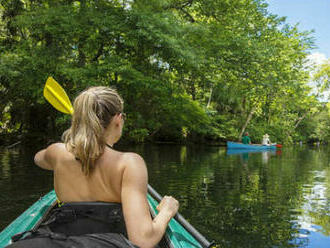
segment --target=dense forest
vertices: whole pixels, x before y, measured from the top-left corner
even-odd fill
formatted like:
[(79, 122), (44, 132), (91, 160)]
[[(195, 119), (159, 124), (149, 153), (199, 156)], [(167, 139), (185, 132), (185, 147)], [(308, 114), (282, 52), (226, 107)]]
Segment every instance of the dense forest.
[(65, 89), (72, 101), (81, 90), (94, 85), (108, 85), (117, 89), (124, 99), (127, 117), (123, 139), (129, 142), (146, 142), (151, 141), (220, 143), (226, 140), (239, 140), (244, 131), (248, 131), (254, 143), (260, 143), (263, 133), (269, 133), (272, 142), (291, 143), (299, 141), (308, 142), (328, 142), (330, 138), (330, 108), (323, 94), (329, 89), (330, 61), (317, 68), (308, 62), (308, 56), (314, 51), (313, 32), (303, 31), (286, 23), (285, 19), (268, 12), (266, 2), (262, 0), (84, 0), (77, 1), (65, 0), (0, 0), (0, 7), (0, 125), (0, 139), (2, 144), (23, 139), (43, 140), (58, 139), (63, 131), (70, 125), (70, 117), (55, 110), (43, 97), (43, 87), (48, 76), (53, 76)]

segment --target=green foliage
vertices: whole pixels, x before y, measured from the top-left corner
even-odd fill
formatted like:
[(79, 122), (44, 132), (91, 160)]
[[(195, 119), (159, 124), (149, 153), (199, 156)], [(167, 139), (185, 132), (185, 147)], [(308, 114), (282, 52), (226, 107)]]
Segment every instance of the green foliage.
[(133, 130), (130, 133), (130, 138), (131, 138), (133, 142), (144, 142), (146, 138), (147, 136), (148, 138), (148, 130), (146, 129), (137, 129), (137, 128)]
[(316, 68), (316, 72), (313, 77), (314, 80), (317, 84), (317, 86), (320, 94), (321, 92), (321, 95), (324, 91), (329, 90), (330, 86), (330, 60), (328, 60), (322, 64), (319, 68)]
[[(126, 126), (126, 139), (137, 142), (149, 140), (170, 141), (180, 141), (193, 140), (197, 141), (237, 139), (244, 129), (251, 130), (252, 139), (258, 141), (264, 132), (272, 134), (276, 140), (290, 142), (298, 136), (309, 137), (313, 130), (306, 134), (298, 127), (315, 114), (310, 109), (318, 105), (317, 99), (310, 96), (310, 90), (307, 86), (308, 74), (304, 65), (309, 49), (313, 47), (309, 32), (299, 32), (296, 26), (285, 25), (285, 19), (268, 13), (266, 4), (260, 0), (212, 1), (208, 0), (186, 1), (171, 0), (163, 1), (93, 1), (89, 0), (73, 1), (31, 1), (9, 0), (0, 2), (0, 52), (0, 90), (6, 93), (0, 100), (0, 111), (9, 105), (10, 127), (20, 126), (19, 131), (25, 133), (47, 133), (58, 137), (69, 122), (52, 110), (42, 97), (43, 86), (48, 76), (53, 76), (66, 90), (72, 100), (81, 90), (93, 85), (107, 85), (117, 88), (125, 100), (125, 110), (129, 116)], [(319, 76), (324, 88), (328, 87), (323, 76)], [(317, 75), (325, 75), (327, 71), (325, 66)], [(49, 128), (55, 131), (48, 133)]]

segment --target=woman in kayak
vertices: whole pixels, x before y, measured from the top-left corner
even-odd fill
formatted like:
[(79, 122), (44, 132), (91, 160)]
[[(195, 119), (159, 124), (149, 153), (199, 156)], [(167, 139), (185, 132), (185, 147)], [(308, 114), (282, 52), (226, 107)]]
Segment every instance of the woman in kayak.
[[(25, 238), (19, 237), (20, 241), (12, 243), (12, 247), (28, 247), (27, 242), (33, 242), (33, 239), (46, 240), (42, 242), (60, 242), (55, 235), (68, 238), (65, 242), (73, 241), (75, 236), (79, 236), (80, 247), (101, 247), (112, 247), (108, 244), (113, 244), (111, 233), (121, 233), (128, 238), (131, 243), (140, 247), (154, 247), (161, 239), (171, 218), (177, 213), (179, 205), (177, 200), (169, 196), (165, 196), (158, 206), (159, 213), (153, 220), (151, 217), (147, 197), (148, 172), (144, 161), (139, 155), (132, 153), (125, 153), (114, 150), (113, 145), (121, 138), (125, 117), (123, 110), (123, 101), (116, 91), (108, 87), (91, 87), (80, 94), (74, 101), (74, 112), (71, 126), (63, 135), (63, 143), (53, 144), (35, 154), (35, 163), (42, 168), (54, 171), (54, 186), (58, 200), (64, 205), (52, 211), (50, 219), (44, 224), (46, 228)], [(128, 247), (117, 244), (113, 247)], [(91, 241), (90, 233), (94, 233)], [(95, 234), (103, 233), (101, 237)], [(120, 226), (124, 222), (124, 229)], [(47, 238), (42, 237), (46, 233)], [(133, 245), (126, 242), (128, 246)], [(31, 243), (35, 248), (35, 243)]]

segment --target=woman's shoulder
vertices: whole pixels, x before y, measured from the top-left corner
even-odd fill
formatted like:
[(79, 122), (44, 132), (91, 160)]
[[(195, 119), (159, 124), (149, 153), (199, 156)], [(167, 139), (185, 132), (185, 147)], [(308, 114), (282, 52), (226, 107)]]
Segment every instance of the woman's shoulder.
[(101, 167), (106, 169), (105, 170), (112, 174), (114, 170), (119, 171), (117, 170), (121, 171), (122, 175), (127, 175), (128, 174), (133, 175), (137, 175), (141, 173), (144, 173), (147, 169), (146, 165), (143, 159), (139, 154), (132, 152), (123, 152), (112, 150), (103, 155), (103, 157), (101, 161), (100, 162)]
[(61, 142), (55, 142), (57, 143), (53, 143), (48, 146), (47, 149), (49, 148), (52, 149), (58, 149), (63, 148), (61, 149), (65, 148), (65, 144)]
[(134, 187), (140, 187), (144, 188), (146, 186), (148, 179), (148, 174), (147, 167), (145, 163), (143, 158), (139, 154), (131, 152), (127, 152), (127, 153), (122, 154), (122, 160), (121, 164), (123, 165), (123, 185), (134, 185)]
[(59, 143), (54, 143), (50, 145), (46, 148), (47, 152), (51, 152), (49, 153), (55, 152), (55, 153), (63, 151), (61, 152), (63, 152), (67, 151), (64, 143), (57, 142)]
[(124, 165), (125, 168), (127, 168), (127, 167), (132, 169), (136, 168), (135, 169), (143, 167), (143, 168), (146, 167), (144, 160), (141, 155), (138, 154), (133, 152), (122, 152), (120, 161), (122, 165)]
[(69, 156), (70, 158), (74, 155), (68, 151), (65, 144), (63, 143), (57, 142), (59, 143), (54, 143), (50, 145), (46, 148), (46, 152), (48, 155), (49, 156), (53, 158), (58, 157), (64, 158), (65, 157)]
[(136, 153), (132, 152), (120, 152), (122, 153), (122, 157), (125, 159), (132, 160), (143, 160), (142, 156)]
[(144, 160), (142, 156), (136, 153), (132, 152), (124, 152), (123, 154), (122, 152), (122, 157), (125, 161), (130, 162), (143, 162), (144, 164)]

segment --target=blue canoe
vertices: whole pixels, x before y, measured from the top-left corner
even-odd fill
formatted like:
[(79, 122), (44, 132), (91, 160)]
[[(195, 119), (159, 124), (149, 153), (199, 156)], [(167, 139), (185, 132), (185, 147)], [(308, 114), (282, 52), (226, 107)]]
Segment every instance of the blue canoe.
[(236, 142), (233, 142), (227, 141), (227, 148), (230, 149), (240, 149), (257, 150), (263, 150), (276, 149), (276, 145), (268, 145), (250, 144), (244, 144)]
[[(56, 204), (56, 195), (54, 189), (36, 202), (14, 221), (0, 233), (0, 247), (4, 247), (11, 243), (11, 237), (16, 234), (22, 232), (29, 230), (34, 230), (38, 228), (41, 223), (46, 217), (49, 212)], [(174, 219), (172, 219), (169, 224), (163, 239), (161, 242), (161, 247), (178, 248), (201, 248), (204, 246), (198, 242), (183, 226)], [(154, 198), (148, 195), (148, 201), (150, 206), (151, 214), (154, 215), (157, 213), (156, 207), (158, 203)]]

